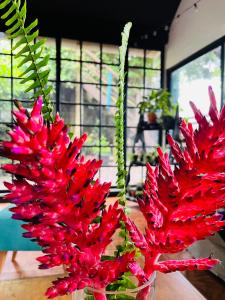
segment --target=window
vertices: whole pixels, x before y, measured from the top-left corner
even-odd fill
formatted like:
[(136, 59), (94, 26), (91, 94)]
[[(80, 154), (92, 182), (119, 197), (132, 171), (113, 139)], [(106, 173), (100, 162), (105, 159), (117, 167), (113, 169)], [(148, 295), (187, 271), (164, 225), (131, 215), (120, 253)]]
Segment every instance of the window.
[[(70, 130), (74, 135), (79, 136), (84, 132), (88, 133), (88, 138), (82, 150), (83, 154), (88, 158), (95, 158), (103, 160), (103, 165), (98, 175), (101, 181), (111, 181), (114, 187), (116, 183), (115, 146), (115, 134), (114, 117), (116, 109), (116, 103), (118, 90), (117, 85), (118, 75), (117, 71), (119, 63), (118, 48), (117, 46), (62, 39), (57, 42), (57, 48), (55, 39), (48, 39), (47, 41), (50, 52), (50, 70), (51, 68), (50, 80), (54, 87), (52, 94), (55, 109), (57, 107), (66, 124), (70, 126)], [(137, 106), (144, 96), (149, 94), (152, 89), (158, 89), (161, 84), (161, 52), (138, 49), (129, 49), (128, 62), (128, 71), (127, 108), (126, 112), (127, 120), (126, 134), (127, 138), (127, 152), (130, 152), (135, 134), (139, 116)], [(18, 61), (15, 60), (11, 52), (11, 43), (5, 39), (0, 39), (0, 131), (2, 140), (6, 138), (6, 134), (7, 126), (12, 123), (12, 118), (11, 111), (14, 105), (12, 100), (16, 98), (22, 101), (26, 107), (31, 107), (32, 103), (27, 95), (21, 92), (21, 87), (19, 81), (19, 71), (17, 67)], [(140, 167), (135, 174), (133, 183), (139, 181), (138, 177), (143, 178), (144, 171)], [(10, 179), (7, 174), (0, 173), (1, 181), (0, 189), (3, 190), (3, 181)], [(1, 157), (1, 164), (6, 161)], [(129, 159), (127, 159), (127, 166), (129, 163)]]
[[(132, 159), (132, 149), (139, 119), (139, 110), (137, 106), (139, 102), (143, 101), (144, 97), (149, 96), (152, 90), (161, 88), (161, 55), (160, 51), (154, 51), (139, 49), (134, 49), (130, 48), (128, 52), (128, 79), (127, 102), (127, 125), (126, 129), (127, 145), (127, 157), (126, 161), (127, 167)], [(134, 166), (131, 168), (130, 179), (130, 185), (142, 184), (146, 172), (145, 167)], [(147, 153), (151, 152), (153, 147), (157, 146), (158, 136), (158, 131), (146, 131), (144, 133)], [(136, 153), (141, 157), (142, 149), (142, 145), (139, 141), (135, 148)]]
[(197, 106), (204, 114), (208, 113), (209, 106), (208, 95), (208, 86), (211, 85), (216, 95), (218, 105), (220, 108), (221, 100), (221, 50), (221, 46), (219, 46), (175, 70), (171, 74), (171, 91), (174, 101), (179, 104), (180, 116), (187, 118), (191, 121), (194, 117), (192, 110), (189, 104), (189, 100), (194, 101)]

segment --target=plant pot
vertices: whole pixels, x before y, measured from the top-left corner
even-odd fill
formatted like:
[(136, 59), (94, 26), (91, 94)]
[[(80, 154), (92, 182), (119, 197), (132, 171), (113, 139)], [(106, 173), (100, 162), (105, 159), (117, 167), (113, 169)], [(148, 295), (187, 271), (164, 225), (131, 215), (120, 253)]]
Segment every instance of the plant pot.
[(149, 280), (149, 281), (137, 288), (131, 289), (127, 289), (123, 291), (109, 291), (101, 290), (90, 288), (85, 288), (84, 290), (78, 291), (75, 292), (72, 297), (72, 300), (111, 300), (115, 299), (132, 300), (156, 300), (155, 295), (155, 282), (156, 274), (154, 273)]
[(157, 122), (157, 116), (155, 112), (148, 112), (147, 117), (149, 125), (150, 124), (156, 124)]
[(163, 126), (165, 129), (174, 129), (175, 123), (175, 118), (171, 116), (162, 116)]

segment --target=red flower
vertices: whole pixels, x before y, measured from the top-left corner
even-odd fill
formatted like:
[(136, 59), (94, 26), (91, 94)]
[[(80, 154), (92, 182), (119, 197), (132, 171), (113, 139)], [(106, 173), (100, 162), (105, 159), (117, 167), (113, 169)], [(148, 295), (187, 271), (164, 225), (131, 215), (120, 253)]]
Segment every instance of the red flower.
[[(145, 257), (145, 265), (144, 270), (146, 277), (150, 277), (152, 273), (156, 270), (163, 272), (172, 272), (178, 270), (192, 270), (196, 269), (201, 270), (209, 269), (220, 261), (208, 258), (180, 261), (176, 260), (157, 262), (162, 253), (176, 253), (185, 249), (193, 243), (217, 232), (225, 225), (225, 221), (221, 221), (222, 216), (216, 211), (225, 206), (225, 175), (224, 171), (225, 167), (225, 105), (220, 113), (217, 111), (215, 99), (212, 89), (209, 87), (209, 92), (211, 103), (209, 114), (211, 118), (211, 123), (192, 105), (199, 128), (194, 131), (191, 124), (187, 124), (182, 120), (180, 128), (186, 142), (186, 147), (183, 151), (172, 137), (168, 135), (168, 140), (177, 163), (173, 171), (170, 165), (168, 153), (163, 154), (162, 150), (158, 148), (159, 158), (159, 166), (154, 169), (148, 164), (147, 167), (147, 178), (144, 186), (143, 197), (138, 201), (140, 209), (144, 216), (147, 222), (147, 228), (144, 236), (130, 219), (124, 216), (124, 219), (132, 240)], [(145, 288), (140, 294), (138, 299), (144, 300), (149, 290)], [(143, 283), (144, 278), (139, 284)]]
[[(128, 262), (133, 260), (134, 253), (128, 254), (110, 261), (100, 261), (106, 247), (111, 241), (112, 236), (118, 227), (121, 216), (121, 211), (118, 207), (118, 203), (104, 210), (105, 199), (109, 191), (110, 183), (100, 184), (98, 180), (92, 181), (101, 165), (101, 161), (91, 160), (85, 162), (84, 157), (80, 155), (80, 150), (86, 138), (86, 134), (71, 141), (68, 134), (68, 130), (63, 121), (57, 113), (54, 124), (44, 123), (41, 113), (42, 99), (38, 98), (30, 115), (19, 103), (18, 106), (19, 110), (14, 113), (17, 124), (9, 134), (12, 140), (0, 144), (0, 154), (18, 162), (14, 164), (6, 164), (2, 166), (4, 170), (15, 175), (16, 179), (11, 183), (4, 183), (10, 192), (5, 198), (9, 200), (16, 205), (12, 210), (14, 219), (20, 219), (27, 223), (22, 226), (28, 231), (23, 236), (36, 240), (43, 248), (43, 252), (47, 255), (37, 258), (41, 263), (40, 268), (49, 268), (65, 264), (69, 275), (65, 278), (57, 280), (52, 288), (47, 291), (47, 296), (50, 298), (68, 293), (86, 286), (92, 286), (96, 288), (103, 288), (111, 282), (115, 280), (128, 269)], [(93, 222), (97, 217), (101, 218), (100, 223)]]

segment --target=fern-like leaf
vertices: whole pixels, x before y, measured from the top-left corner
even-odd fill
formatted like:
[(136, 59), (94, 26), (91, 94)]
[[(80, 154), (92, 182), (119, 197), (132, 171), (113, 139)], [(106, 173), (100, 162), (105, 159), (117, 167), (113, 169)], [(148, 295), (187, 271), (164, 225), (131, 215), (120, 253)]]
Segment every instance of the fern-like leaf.
[(4, 10), (4, 13), (1, 17), (5, 22), (7, 28), (6, 33), (9, 39), (16, 40), (16, 42), (12, 50), (16, 58), (24, 57), (18, 67), (25, 66), (25, 70), (19, 75), (22, 77), (21, 84), (29, 83), (29, 85), (25, 92), (35, 91), (32, 98), (36, 98), (42, 94), (44, 102), (43, 109), (45, 119), (52, 120), (52, 107), (50, 101), (50, 93), (52, 89), (52, 86), (48, 85), (48, 78), (50, 70), (48, 69), (49, 55), (41, 56), (45, 47), (45, 39), (37, 40), (39, 33), (37, 27), (38, 23), (37, 19), (28, 25), (25, 24), (27, 8), (26, 1), (16, 0), (5, 0), (0, 5), (0, 9)]

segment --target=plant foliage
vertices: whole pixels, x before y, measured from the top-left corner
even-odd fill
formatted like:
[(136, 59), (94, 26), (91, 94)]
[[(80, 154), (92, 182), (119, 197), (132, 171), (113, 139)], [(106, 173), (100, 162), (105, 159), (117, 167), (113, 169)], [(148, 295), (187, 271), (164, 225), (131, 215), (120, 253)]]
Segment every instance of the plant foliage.
[(119, 201), (121, 205), (125, 205), (126, 187), (126, 173), (124, 157), (124, 100), (124, 96), (125, 74), (125, 70), (124, 72), (126, 57), (127, 49), (129, 34), (132, 24), (130, 22), (125, 25), (124, 30), (122, 33), (122, 44), (119, 48), (120, 65), (119, 66), (119, 96), (116, 103), (117, 109), (115, 116), (116, 138), (116, 143), (117, 165), (117, 185), (120, 191), (119, 197)]
[(4, 21), (7, 28), (6, 33), (9, 39), (14, 40), (15, 44), (13, 47), (13, 54), (15, 54), (15, 58), (23, 58), (19, 64), (19, 68), (25, 66), (25, 70), (20, 74), (21, 80), (21, 84), (29, 83), (29, 85), (25, 92), (29, 92), (34, 89), (34, 93), (32, 97), (34, 99), (41, 95), (43, 96), (44, 102), (43, 111), (45, 119), (51, 120), (52, 107), (50, 101), (50, 93), (52, 89), (52, 85), (48, 85), (48, 78), (50, 70), (47, 66), (49, 61), (49, 55), (44, 55), (45, 43), (45, 39), (38, 39), (39, 31), (37, 28), (38, 23), (37, 19), (32, 22), (28, 25), (25, 24), (26, 20), (26, 15), (27, 9), (26, 0), (23, 1), (19, 0), (4, 0), (0, 5), (0, 9), (5, 11), (4, 12), (1, 17)]

